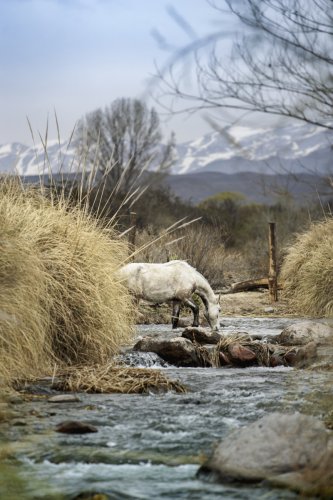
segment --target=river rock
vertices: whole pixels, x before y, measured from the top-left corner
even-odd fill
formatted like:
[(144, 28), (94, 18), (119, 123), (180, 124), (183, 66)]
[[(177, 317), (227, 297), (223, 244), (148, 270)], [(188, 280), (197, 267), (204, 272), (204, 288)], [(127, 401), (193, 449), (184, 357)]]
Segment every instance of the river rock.
[(324, 487), (333, 488), (332, 462), (333, 463), (332, 443), (329, 439), (329, 434), (323, 423), (313, 417), (297, 413), (293, 414), (272, 413), (249, 425), (233, 432), (216, 447), (212, 457), (199, 470), (197, 474), (201, 477), (208, 475), (213, 479), (223, 482), (233, 481), (250, 482), (257, 482), (265, 480), (284, 486), (304, 490), (312, 489), (311, 478), (320, 477), (321, 467), (330, 467), (331, 477), (325, 473), (325, 482), (328, 476), (329, 483)]
[(147, 336), (138, 341), (134, 346), (133, 350), (148, 352), (154, 352), (167, 362), (176, 366), (193, 367), (202, 366), (202, 360), (199, 352), (193, 343), (188, 339), (181, 337), (168, 338)]
[(107, 494), (94, 492), (89, 492), (85, 493), (81, 493), (73, 498), (73, 500), (109, 500), (110, 498)]
[(48, 402), (51, 403), (63, 403), (80, 402), (80, 400), (76, 395), (70, 394), (59, 394), (61, 395), (56, 395), (49, 398), (48, 397)]
[(222, 337), (216, 332), (207, 331), (205, 328), (200, 327), (196, 327), (188, 326), (182, 333), (182, 337), (186, 338), (193, 342), (196, 342), (200, 344), (217, 344)]
[(85, 422), (75, 421), (65, 421), (57, 425), (56, 430), (57, 432), (71, 434), (78, 434), (93, 433), (98, 432), (98, 429), (94, 426), (90, 424)]
[(171, 366), (167, 362), (154, 352), (149, 352), (133, 351), (132, 349), (124, 354), (119, 355), (114, 358), (117, 363), (127, 365), (125, 366), (138, 367), (153, 368), (166, 367)]
[(307, 321), (303, 321), (291, 325), (285, 328), (275, 339), (276, 343), (286, 346), (306, 345), (311, 342), (322, 343), (326, 343), (330, 342), (333, 343), (333, 328), (326, 324), (318, 322)]
[(257, 354), (249, 348), (242, 345), (238, 343), (233, 343), (228, 346), (228, 351), (232, 364), (241, 365), (248, 365), (255, 364), (257, 360)]

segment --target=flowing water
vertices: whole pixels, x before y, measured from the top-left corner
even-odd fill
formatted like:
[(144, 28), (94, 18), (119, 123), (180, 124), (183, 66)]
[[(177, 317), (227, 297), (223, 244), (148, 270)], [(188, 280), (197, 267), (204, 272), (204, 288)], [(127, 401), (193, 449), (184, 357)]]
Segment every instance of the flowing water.
[[(24, 484), (24, 495), (16, 498), (36, 499), (73, 498), (81, 492), (103, 492), (111, 499), (289, 499), (297, 498), (296, 494), (264, 485), (254, 486), (214, 484), (197, 479), (196, 474), (203, 457), (210, 454), (214, 445), (231, 431), (274, 411), (292, 412), (297, 411), (323, 416), (322, 401), (329, 396), (332, 386), (332, 375), (328, 373), (297, 371), (285, 367), (236, 369), (174, 368), (164, 366), (160, 369), (171, 378), (178, 379), (188, 387), (187, 394), (143, 395), (79, 395), (81, 402), (66, 404), (51, 404), (44, 400), (23, 404), (28, 415), (28, 426), (12, 426), (9, 437), (12, 441), (20, 440), (20, 448), (17, 454), (20, 461), (20, 477)], [(240, 330), (271, 335), (278, 333), (295, 320), (273, 319), (230, 318), (224, 320), (224, 331)], [(54, 432), (56, 424), (69, 419), (86, 421), (98, 427), (98, 433), (83, 435), (66, 435)], [(138, 334), (143, 335), (149, 332), (170, 331), (170, 326), (138, 326)], [(138, 355), (138, 363), (156, 364), (155, 358)]]

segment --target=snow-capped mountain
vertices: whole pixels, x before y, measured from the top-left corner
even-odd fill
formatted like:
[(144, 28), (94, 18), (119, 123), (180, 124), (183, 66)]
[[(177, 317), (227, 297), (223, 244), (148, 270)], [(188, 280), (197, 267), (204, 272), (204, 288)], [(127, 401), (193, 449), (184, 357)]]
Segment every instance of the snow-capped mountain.
[(31, 147), (26, 146), (19, 143), (12, 143), (0, 146), (0, 173), (18, 174), (24, 176), (48, 175), (51, 171), (54, 173), (66, 173), (75, 172), (76, 162), (75, 147), (69, 144), (65, 141), (61, 143), (57, 141), (48, 141), (47, 146), (41, 144)]
[(178, 145), (178, 158), (173, 173), (182, 174), (207, 171), (212, 171), (232, 174), (242, 172), (274, 173), (310, 171), (325, 174), (328, 168), (333, 167), (332, 155), (333, 143), (333, 130), (325, 129), (321, 127), (304, 124), (278, 128), (253, 128), (237, 126), (231, 127), (220, 132), (213, 132), (202, 137), (198, 140)]
[[(255, 128), (236, 126), (231, 127), (220, 132), (211, 132), (194, 141), (184, 143), (177, 145), (177, 160), (173, 168), (172, 174), (186, 174), (202, 172), (217, 172), (233, 174), (241, 172), (252, 172), (273, 174), (288, 172), (314, 172), (324, 174), (333, 167), (332, 157), (333, 149), (333, 131), (319, 127), (305, 124), (276, 128)], [(7, 144), (0, 147), (0, 173), (16, 173), (26, 176), (48, 174), (51, 168), (53, 173), (65, 173), (74, 172), (80, 160), (75, 153), (75, 146), (66, 142), (48, 141), (47, 148), (42, 145), (30, 147), (17, 143)]]

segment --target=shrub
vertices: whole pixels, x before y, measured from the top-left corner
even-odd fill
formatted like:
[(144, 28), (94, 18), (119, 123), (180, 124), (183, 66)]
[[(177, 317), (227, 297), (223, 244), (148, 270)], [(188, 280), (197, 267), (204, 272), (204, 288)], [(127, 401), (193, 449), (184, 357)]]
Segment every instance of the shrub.
[(16, 181), (6, 179), (0, 185), (0, 379), (10, 380), (39, 375), (55, 364), (64, 365), (104, 363), (116, 352), (121, 344), (129, 340), (132, 330), (132, 315), (131, 300), (126, 290), (116, 277), (116, 271), (125, 259), (128, 251), (127, 244), (118, 239), (116, 233), (111, 229), (102, 228), (97, 221), (78, 209), (69, 210), (62, 198), (48, 200), (32, 187), (24, 188)]
[(332, 287), (333, 275), (333, 218), (329, 218), (324, 222), (313, 224), (307, 232), (298, 235), (294, 244), (287, 249), (281, 275), (284, 282), (284, 287), (286, 296), (290, 301), (296, 312), (317, 317), (323, 316), (328, 317), (332, 317), (333, 313), (333, 291)]

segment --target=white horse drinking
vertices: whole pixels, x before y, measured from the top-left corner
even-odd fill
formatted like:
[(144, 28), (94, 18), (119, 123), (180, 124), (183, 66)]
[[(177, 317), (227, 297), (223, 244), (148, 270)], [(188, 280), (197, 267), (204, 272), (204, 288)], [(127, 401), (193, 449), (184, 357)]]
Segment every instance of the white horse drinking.
[(131, 293), (138, 299), (143, 299), (149, 302), (156, 303), (173, 302), (173, 311), (172, 324), (173, 328), (177, 328), (181, 304), (189, 306), (193, 312), (194, 317), (193, 326), (199, 326), (199, 307), (191, 300), (192, 294), (196, 293), (202, 300), (206, 309), (205, 317), (213, 330), (218, 330), (219, 322), (219, 314), (220, 310), (219, 299), (214, 293), (208, 282), (199, 272), (184, 261), (175, 260), (165, 263), (130, 263), (122, 267), (119, 272), (119, 275), (126, 285)]

